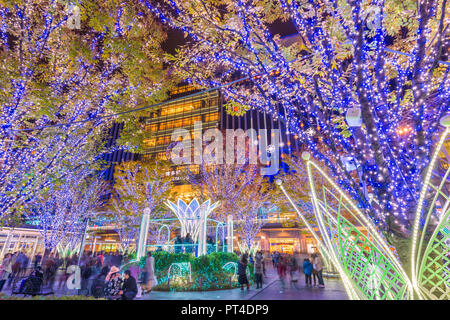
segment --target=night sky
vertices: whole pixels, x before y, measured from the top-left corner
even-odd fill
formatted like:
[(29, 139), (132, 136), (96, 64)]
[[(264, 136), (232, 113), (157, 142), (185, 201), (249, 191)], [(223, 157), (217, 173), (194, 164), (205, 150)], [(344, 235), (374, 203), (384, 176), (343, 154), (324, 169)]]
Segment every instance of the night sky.
[[(172, 29), (168, 31), (168, 37), (166, 41), (162, 45), (163, 49), (168, 53), (175, 54), (175, 49), (179, 46), (181, 46), (187, 43), (187, 39), (184, 36), (183, 31), (177, 30)], [(274, 23), (268, 26), (269, 30), (272, 34), (278, 34), (282, 37), (292, 35), (296, 33), (295, 27), (291, 21), (284, 22), (276, 21)]]

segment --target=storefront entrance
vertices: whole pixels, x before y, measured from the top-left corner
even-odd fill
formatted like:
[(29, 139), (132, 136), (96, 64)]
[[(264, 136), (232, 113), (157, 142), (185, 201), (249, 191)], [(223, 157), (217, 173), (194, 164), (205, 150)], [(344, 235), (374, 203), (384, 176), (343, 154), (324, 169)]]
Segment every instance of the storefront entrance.
[(292, 254), (294, 253), (295, 245), (295, 239), (293, 238), (272, 238), (268, 240), (270, 241), (269, 242), (270, 248), (269, 246), (270, 253), (277, 251), (280, 253), (285, 254)]

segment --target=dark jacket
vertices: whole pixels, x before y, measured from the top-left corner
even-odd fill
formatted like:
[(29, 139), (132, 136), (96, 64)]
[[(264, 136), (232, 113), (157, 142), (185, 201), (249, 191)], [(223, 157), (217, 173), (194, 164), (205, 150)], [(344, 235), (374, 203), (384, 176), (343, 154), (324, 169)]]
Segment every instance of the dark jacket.
[(238, 280), (239, 284), (248, 284), (248, 280), (246, 272), (247, 264), (242, 263), (242, 261), (239, 261), (238, 266)]
[(136, 280), (133, 276), (129, 276), (129, 278), (124, 280), (122, 285), (123, 295), (126, 296), (132, 295), (134, 299), (138, 291)]

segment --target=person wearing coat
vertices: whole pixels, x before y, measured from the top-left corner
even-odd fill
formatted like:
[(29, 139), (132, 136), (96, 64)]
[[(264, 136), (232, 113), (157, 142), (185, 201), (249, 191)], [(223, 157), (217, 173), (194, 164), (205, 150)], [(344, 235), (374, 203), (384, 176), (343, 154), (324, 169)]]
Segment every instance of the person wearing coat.
[(120, 297), (120, 292), (122, 285), (122, 280), (120, 275), (119, 270), (116, 266), (112, 266), (108, 274), (105, 279), (106, 283), (105, 289), (105, 296), (109, 299), (116, 299)]
[(313, 266), (308, 258), (306, 258), (305, 260), (304, 258), (303, 269), (305, 276), (305, 280), (306, 286), (312, 286), (312, 280), (311, 278)]
[(155, 276), (154, 269), (155, 271), (155, 262), (151, 252), (148, 252), (143, 271), (145, 275), (143, 281), (142, 289), (142, 293), (145, 294), (151, 292), (152, 287)]
[(0, 267), (0, 293), (3, 288), (4, 285), (12, 273), (12, 255), (9, 253), (5, 255), (5, 256)]
[(91, 289), (91, 293), (95, 298), (99, 298), (104, 296), (105, 280), (109, 272), (109, 268), (106, 266), (101, 269), (101, 270), (99, 274), (95, 276), (92, 282)]
[(317, 277), (319, 285), (317, 286), (320, 288), (324, 288), (323, 273), (322, 275), (323, 270), (323, 266), (322, 261), (319, 255), (318, 254), (314, 254), (312, 258), (313, 258), (313, 262), (312, 260), (313, 265), (314, 283), (315, 286), (316, 284), (316, 277)]
[(124, 273), (124, 279), (122, 287), (122, 290), (118, 293), (121, 294), (122, 300), (132, 300), (136, 297), (138, 290), (136, 282), (136, 280), (131, 274), (130, 270), (126, 270)]
[(255, 257), (254, 272), (255, 275), (256, 289), (262, 288), (263, 277), (264, 269), (264, 258), (261, 251), (258, 251)]
[(241, 290), (245, 289), (244, 288), (244, 284), (246, 284), (247, 288), (248, 291), (249, 289), (249, 282), (247, 277), (246, 270), (248, 262), (248, 255), (249, 254), (246, 253), (242, 254), (241, 258), (238, 264), (238, 281), (241, 287)]

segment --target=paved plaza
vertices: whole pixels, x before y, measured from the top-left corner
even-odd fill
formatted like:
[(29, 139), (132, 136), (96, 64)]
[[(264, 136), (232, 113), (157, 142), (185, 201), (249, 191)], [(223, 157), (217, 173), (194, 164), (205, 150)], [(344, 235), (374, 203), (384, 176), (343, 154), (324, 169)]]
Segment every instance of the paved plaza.
[(311, 287), (306, 287), (304, 280), (304, 275), (297, 273), (298, 278), (298, 282), (290, 284), (288, 279), (284, 285), (272, 267), (270, 267), (267, 272), (267, 276), (264, 280), (263, 288), (257, 290), (253, 285), (249, 291), (237, 289), (197, 292), (166, 292), (156, 291), (136, 299), (139, 300), (347, 300), (348, 298), (341, 281), (337, 279), (324, 279), (325, 283), (325, 288)]
[[(290, 283), (288, 279), (283, 283), (279, 278), (275, 270), (270, 266), (267, 271), (267, 277), (264, 278), (263, 289), (256, 289), (254, 284), (249, 290), (231, 289), (227, 290), (179, 292), (155, 291), (140, 297), (138, 297), (134, 300), (347, 300), (348, 298), (342, 283), (339, 279), (331, 278), (325, 278), (325, 288), (312, 287), (306, 287), (303, 273), (296, 272), (297, 282)], [(79, 291), (67, 289), (65, 285), (59, 286), (58, 282), (53, 287), (56, 296), (69, 295), (77, 295)], [(11, 295), (11, 288), (4, 288), (2, 294)], [(47, 287), (45, 291), (51, 291)]]

